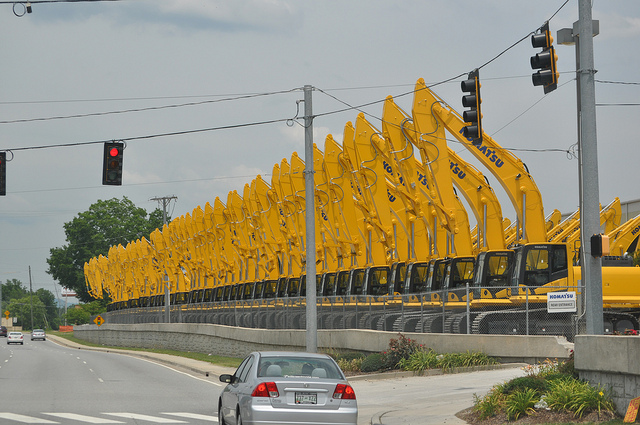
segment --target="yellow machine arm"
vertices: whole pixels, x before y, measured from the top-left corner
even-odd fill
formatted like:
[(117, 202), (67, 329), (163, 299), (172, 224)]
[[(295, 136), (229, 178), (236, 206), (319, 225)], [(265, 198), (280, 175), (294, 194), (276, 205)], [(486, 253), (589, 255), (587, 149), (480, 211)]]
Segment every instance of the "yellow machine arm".
[(637, 251), (638, 245), (638, 240), (640, 236), (640, 215), (637, 216), (629, 220), (608, 234), (609, 238), (610, 254), (612, 255), (621, 256), (627, 254), (632, 254)]
[(421, 78), (416, 86), (424, 97), (424, 109), (431, 112), (439, 124), (443, 126), (458, 140), (497, 178), (509, 197), (518, 217), (519, 229), (517, 242), (546, 242), (547, 235), (542, 198), (541, 194), (523, 162), (509, 151), (503, 148), (484, 132), (481, 143), (475, 143), (465, 138), (462, 133), (465, 126), (463, 118), (427, 87)]

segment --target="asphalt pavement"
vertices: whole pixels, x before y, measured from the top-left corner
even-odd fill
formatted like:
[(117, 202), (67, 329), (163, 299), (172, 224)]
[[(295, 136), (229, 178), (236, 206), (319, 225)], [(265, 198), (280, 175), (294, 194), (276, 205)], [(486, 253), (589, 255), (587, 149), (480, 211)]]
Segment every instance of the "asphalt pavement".
[[(347, 377), (358, 395), (359, 424), (374, 425), (431, 425), (441, 424), (462, 425), (467, 423), (454, 415), (458, 412), (472, 406), (474, 394), (484, 394), (494, 385), (522, 375), (522, 364), (506, 364), (490, 367), (466, 368), (444, 374), (439, 370), (428, 371), (425, 375), (416, 376), (413, 372), (391, 372)], [(102, 347), (85, 346), (54, 335), (47, 335), (48, 339), (55, 343), (74, 349), (110, 352), (137, 357), (162, 364), (207, 380), (218, 381), (219, 374), (234, 373), (235, 369), (197, 360), (164, 354)]]

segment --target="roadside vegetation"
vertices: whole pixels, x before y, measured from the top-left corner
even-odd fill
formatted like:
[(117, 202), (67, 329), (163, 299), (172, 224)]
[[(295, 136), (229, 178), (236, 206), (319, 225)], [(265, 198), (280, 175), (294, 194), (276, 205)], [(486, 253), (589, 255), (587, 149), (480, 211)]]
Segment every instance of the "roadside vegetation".
[(459, 413), (458, 417), (474, 425), (494, 425), (506, 423), (548, 424), (557, 423), (598, 423), (617, 424), (623, 422), (615, 415), (615, 408), (609, 389), (601, 386), (593, 386), (579, 379), (573, 367), (573, 355), (565, 362), (547, 360), (536, 365), (531, 365), (524, 368), (526, 375), (495, 386), (484, 396), (474, 395), (474, 404), (472, 408)]
[(440, 369), (446, 372), (454, 369), (463, 367), (484, 366), (498, 364), (497, 360), (479, 352), (449, 353), (440, 354), (433, 350), (420, 344), (402, 334), (398, 334), (398, 338), (392, 338), (386, 351), (365, 355), (359, 352), (354, 352), (334, 354), (334, 357), (343, 371), (348, 374), (380, 372), (394, 370), (412, 371), (417, 373), (421, 373), (429, 369)]

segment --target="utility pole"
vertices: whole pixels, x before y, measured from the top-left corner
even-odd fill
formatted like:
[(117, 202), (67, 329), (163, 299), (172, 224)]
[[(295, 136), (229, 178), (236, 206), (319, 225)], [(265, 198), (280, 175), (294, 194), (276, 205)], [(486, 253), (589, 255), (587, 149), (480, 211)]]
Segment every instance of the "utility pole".
[(591, 247), (590, 240), (591, 236), (600, 233), (599, 209), (599, 191), (596, 124), (595, 95), (595, 77), (593, 46), (592, 0), (579, 0), (579, 8), (580, 68), (578, 72), (578, 78), (580, 82), (580, 100), (581, 104), (580, 129), (580, 144), (582, 172), (582, 202), (581, 217), (582, 275), (585, 279), (586, 301), (586, 333), (592, 335), (602, 335), (604, 330), (603, 317), (602, 273), (601, 257), (596, 258), (591, 255)]
[(314, 172), (313, 137), (312, 92), (312, 86), (304, 85), (305, 127), (305, 212), (306, 234), (306, 351), (310, 352), (317, 352), (317, 335), (316, 270), (315, 241), (315, 210), (314, 201), (315, 195)]
[[(170, 323), (170, 298), (169, 277), (165, 268), (164, 278), (165, 294), (165, 319), (166, 323)], [(177, 196), (173, 195), (172, 196), (151, 198), (150, 200), (158, 201), (162, 205), (163, 211), (163, 225), (167, 225), (167, 210), (171, 200), (177, 200)]]
[(29, 273), (30, 293), (30, 305), (31, 323), (31, 329), (33, 332), (33, 298), (32, 281), (31, 272), (31, 268), (29, 265), (28, 271), (29, 269)]
[(573, 28), (566, 28), (558, 31), (558, 43), (568, 45), (576, 44), (576, 79), (577, 83), (579, 187), (581, 221), (580, 225), (581, 237), (581, 257), (582, 281), (584, 289), (586, 333), (592, 335), (602, 335), (604, 330), (602, 284), (602, 266), (601, 259), (592, 257), (590, 240), (592, 235), (601, 233), (600, 224), (599, 189), (597, 151), (596, 113), (595, 108), (595, 77), (593, 46), (593, 37), (599, 33), (599, 21), (592, 21), (592, 11), (591, 0), (579, 0), (579, 20), (573, 24)]

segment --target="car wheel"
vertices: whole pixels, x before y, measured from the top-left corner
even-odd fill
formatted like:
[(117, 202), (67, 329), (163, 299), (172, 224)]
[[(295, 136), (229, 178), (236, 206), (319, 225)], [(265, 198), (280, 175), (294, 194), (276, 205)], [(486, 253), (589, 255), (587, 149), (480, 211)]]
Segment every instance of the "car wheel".
[(221, 425), (226, 425), (223, 415), (222, 408), (221, 404), (219, 405), (218, 414), (218, 424)]

